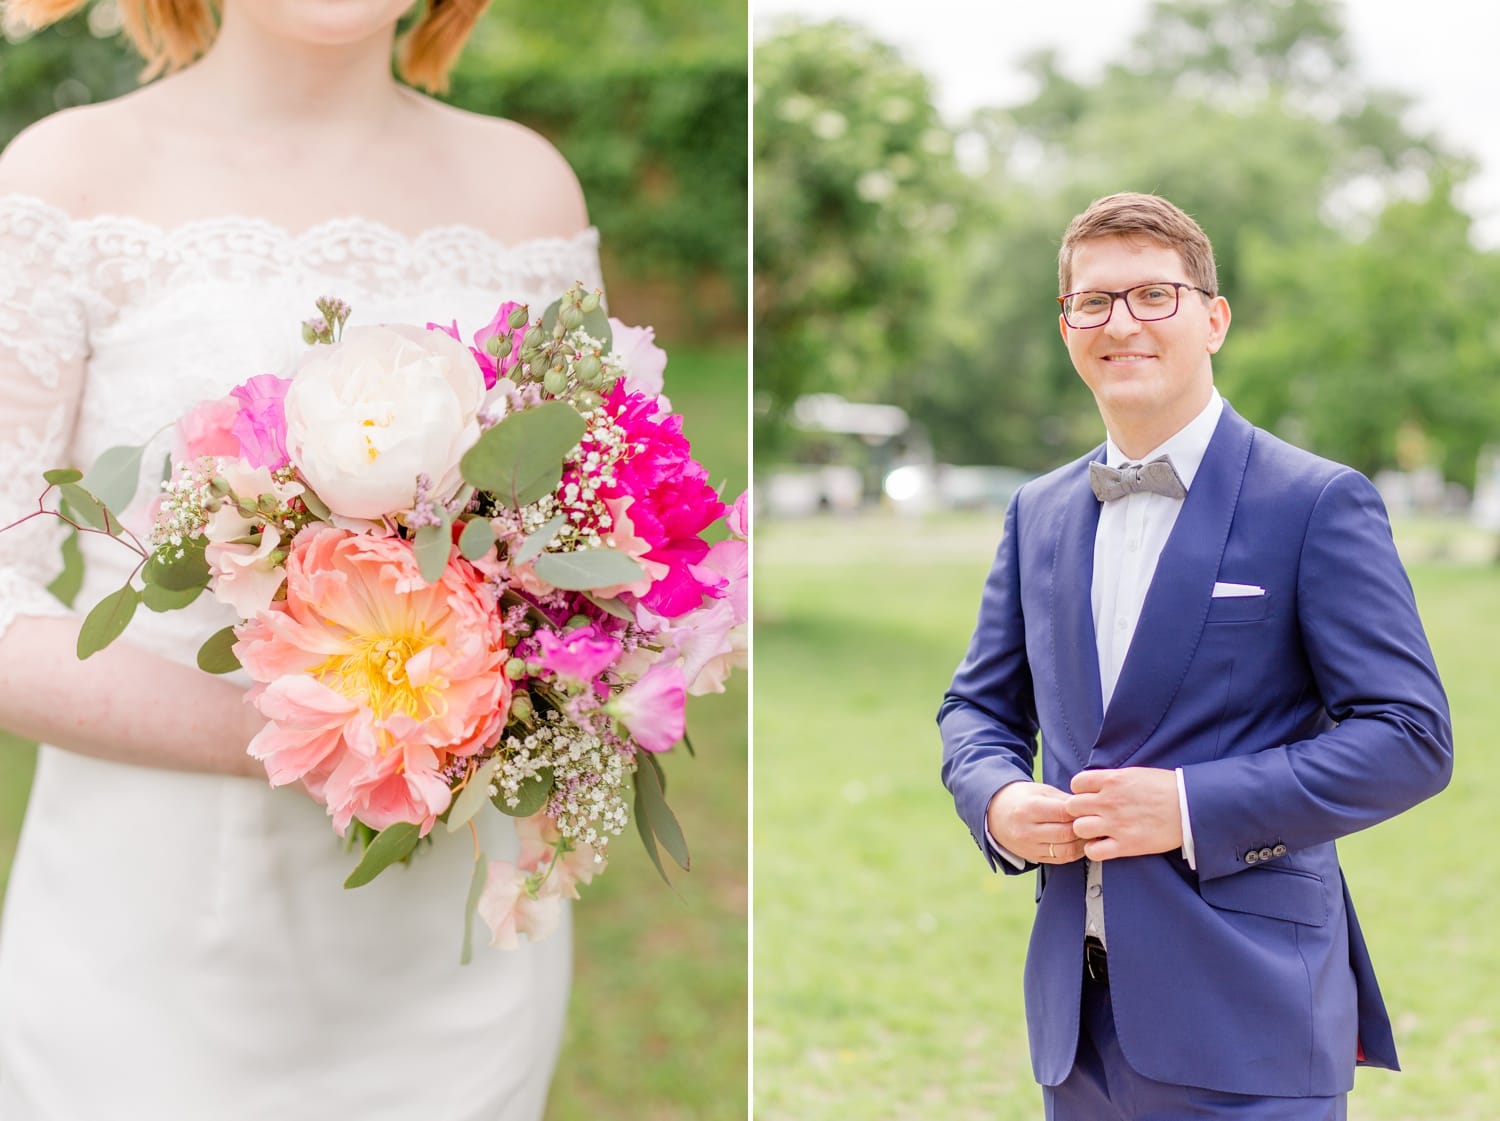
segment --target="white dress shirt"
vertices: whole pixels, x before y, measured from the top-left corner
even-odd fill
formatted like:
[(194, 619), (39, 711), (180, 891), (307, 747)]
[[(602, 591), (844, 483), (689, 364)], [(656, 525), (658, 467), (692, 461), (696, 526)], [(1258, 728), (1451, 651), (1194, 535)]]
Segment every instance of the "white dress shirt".
[[(1183, 501), (1147, 492), (1139, 492), (1102, 504), (1095, 538), (1091, 602), (1099, 665), (1102, 709), (1107, 712), (1163, 547), (1176, 523)], [(1216, 387), (1204, 409), (1178, 432), (1137, 460), (1129, 460), (1109, 437), (1106, 444), (1106, 463), (1117, 468), (1131, 462), (1147, 462), (1162, 455), (1168, 455), (1185, 489), (1190, 490), (1224, 406)], [(1088, 860), (1086, 899), (1086, 931), (1107, 945), (1103, 903), (1103, 864)], [(1177, 785), (1183, 837), (1183, 856), (1195, 868), (1191, 828), (1181, 768), (1177, 769)], [(996, 851), (1020, 868), (1025, 862), (989, 838)]]

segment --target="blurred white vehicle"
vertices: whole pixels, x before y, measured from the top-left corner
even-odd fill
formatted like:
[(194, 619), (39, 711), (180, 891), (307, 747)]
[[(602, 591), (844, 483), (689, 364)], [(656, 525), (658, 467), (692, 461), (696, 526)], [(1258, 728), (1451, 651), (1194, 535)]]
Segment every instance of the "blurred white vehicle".
[(846, 465), (825, 465), (821, 466), (788, 466), (771, 468), (763, 476), (758, 472), (754, 492), (761, 510), (767, 514), (779, 517), (802, 517), (825, 513), (847, 513), (857, 511), (863, 503), (863, 481), (859, 470)]

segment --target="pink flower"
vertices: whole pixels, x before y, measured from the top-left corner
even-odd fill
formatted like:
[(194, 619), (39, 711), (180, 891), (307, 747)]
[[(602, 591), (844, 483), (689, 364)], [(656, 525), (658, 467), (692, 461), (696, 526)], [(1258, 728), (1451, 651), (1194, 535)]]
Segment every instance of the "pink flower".
[(291, 380), (268, 374), (254, 377), (231, 391), (231, 397), (240, 402), (231, 430), (239, 442), (241, 455), (252, 466), (276, 470), (288, 463), (284, 399)]
[(615, 637), (606, 634), (594, 623), (561, 634), (545, 629), (538, 630), (534, 636), (540, 648), (537, 660), (554, 674), (587, 683), (614, 664), (622, 652), (622, 645)]
[(531, 939), (545, 938), (556, 930), (561, 918), (561, 896), (543, 891), (533, 896), (529, 890), (529, 873), (508, 861), (491, 861), (488, 865), (486, 881), (476, 911), (492, 932), (491, 945), (506, 949), (517, 949), (520, 934), (525, 934)]
[(607, 710), (627, 728), (631, 737), (644, 751), (665, 752), (683, 737), (685, 729), (686, 684), (682, 669), (674, 662), (658, 661), (637, 681), (608, 703)]
[(512, 690), (502, 670), (508, 656), (491, 590), (471, 564), (454, 554), (441, 578), (430, 586), (422, 579), (410, 544), (398, 538), (359, 534), (315, 524), (297, 534), (286, 562), (286, 598), (239, 628), (235, 652), (255, 684), (249, 698), (270, 722), (250, 743), (250, 753), (265, 763), (274, 786), (300, 779), (324, 801), (341, 835), (354, 817), (377, 830), (402, 821), (420, 824), (424, 835), (451, 802), (451, 790), (439, 773), (454, 760), (470, 756), (494, 743), (505, 725)]
[(240, 441), (232, 430), (238, 413), (238, 405), (231, 397), (202, 401), (177, 421), (173, 459), (179, 463), (205, 456), (237, 457), (241, 454)]
[(553, 820), (545, 811), (516, 821), (520, 850), (517, 862), (520, 868), (532, 873), (548, 871), (540, 892), (575, 899), (581, 898), (576, 888), (579, 883), (587, 884), (605, 867), (605, 863), (591, 846), (581, 841), (572, 842), (570, 851), (562, 854), (562, 836)]
[(627, 392), (656, 396), (662, 393), (664, 383), (664, 371), (667, 364), (667, 353), (654, 343), (654, 328), (649, 326), (639, 327), (628, 326), (617, 319), (609, 318), (613, 342), (612, 348), (625, 370), (624, 384)]
[(750, 515), (748, 499), (749, 495), (748, 491), (742, 491), (724, 519), (732, 535), (742, 540), (748, 539), (750, 532)]
[[(627, 391), (621, 381), (609, 393), (604, 406), (625, 434), (624, 443), (633, 451), (616, 463), (611, 481), (593, 480), (600, 499), (634, 498), (629, 510), (631, 533), (648, 547), (638, 558), (667, 568), (639, 598), (642, 603), (661, 616), (672, 617), (686, 613), (721, 591), (720, 581), (702, 579), (693, 569), (709, 551), (700, 534), (725, 513), (726, 507), (709, 483), (707, 469), (692, 459), (690, 445), (681, 432), (682, 417), (662, 410), (659, 399)], [(564, 486), (578, 474), (572, 469), (564, 474)]]

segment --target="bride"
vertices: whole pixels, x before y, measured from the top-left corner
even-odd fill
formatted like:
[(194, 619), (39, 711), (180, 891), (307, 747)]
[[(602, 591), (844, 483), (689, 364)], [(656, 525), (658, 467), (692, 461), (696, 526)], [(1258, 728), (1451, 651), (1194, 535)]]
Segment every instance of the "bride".
[[(473, 855), (467, 836), (442, 837), (416, 861), (352, 892), (340, 886), (351, 865), (321, 808), (292, 788), (273, 790), (244, 748), (260, 723), (235, 680), (207, 677), (188, 664), (201, 639), (230, 621), (210, 602), (164, 616), (141, 611), (124, 639), (82, 663), (73, 654), (80, 621), (43, 590), (59, 570), (55, 527), (38, 519), (0, 536), (0, 726), (43, 743), (0, 931), (0, 1118), (152, 1119), (537, 1119), (543, 1111), (569, 993), (569, 929), (510, 953), (484, 948), (459, 967), (460, 918)], [(411, 0), (220, 0), (216, 22), (207, 0), (133, 0), (147, 52), (168, 75), (117, 101), (56, 114), (25, 131), (0, 156), (0, 525), (34, 508), (41, 470), (68, 462), (84, 468), (107, 446), (146, 441), (195, 401), (219, 395), (247, 376), (279, 369), (303, 349), (298, 326), (325, 293), (352, 304), (355, 322), (485, 322), (502, 297), (544, 304), (576, 280), (599, 286), (597, 243), (573, 172), (545, 141), (518, 125), (459, 112), (396, 83), (390, 69), (397, 24)], [(404, 76), (437, 89), (486, 0), (431, 0), (403, 49)], [(87, 535), (82, 608), (124, 583), (131, 556), (114, 542)], [(43, 22), (80, 7), (81, 0), (10, 0), (11, 13)], [(124, 519), (142, 534), (153, 465)], [(513, 834), (486, 839), (486, 851), (505, 859)]]

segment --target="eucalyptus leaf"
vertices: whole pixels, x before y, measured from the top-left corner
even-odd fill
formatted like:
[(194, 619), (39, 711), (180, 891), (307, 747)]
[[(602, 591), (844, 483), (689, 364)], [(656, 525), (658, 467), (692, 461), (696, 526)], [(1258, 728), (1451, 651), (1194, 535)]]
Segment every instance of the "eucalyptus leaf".
[(552, 493), (560, 483), (564, 457), (575, 447), (585, 431), (585, 422), (572, 406), (562, 401), (547, 401), (537, 406), (512, 414), (485, 432), (461, 460), (462, 475), (467, 482), (517, 509)]
[(205, 557), (206, 539), (200, 536), (185, 541), (180, 548), (183, 556), (166, 556), (159, 550), (149, 558), (142, 572), (142, 579), (149, 584), (154, 584), (167, 590), (184, 592), (192, 589), (205, 587), (209, 583), (210, 570)]
[(390, 826), (380, 832), (365, 850), (361, 859), (344, 883), (346, 889), (356, 888), (369, 882), (390, 865), (406, 858), (415, 848), (420, 836), (420, 827), (413, 823), (402, 822)]
[(607, 312), (600, 306), (589, 312), (584, 312), (582, 328), (591, 337), (600, 341), (603, 353), (607, 355), (612, 349), (612, 330)]
[(473, 940), (473, 926), (478, 906), (488, 876), (488, 860), (482, 850), (476, 857), (465, 908), (464, 931), (460, 962), (464, 966), (472, 961)]
[(552, 791), (554, 781), (552, 769), (540, 767), (535, 776), (522, 782), (518, 789), (518, 803), (514, 806), (507, 804), (503, 791), (493, 799), (493, 804), (504, 813), (519, 818), (529, 817), (538, 812), (544, 807)]
[(638, 562), (624, 553), (612, 548), (601, 548), (575, 552), (559, 553), (544, 553), (535, 559), (534, 570), (539, 578), (561, 590), (580, 591), (631, 583), (641, 579), (643, 571)]
[(197, 655), (197, 664), (202, 671), (213, 674), (229, 673), (241, 668), (241, 663), (233, 651), (233, 646), (237, 640), (233, 626), (228, 626), (216, 632), (202, 644)]
[(51, 469), (42, 474), (47, 484), (60, 486), (66, 484), (78, 483), (84, 477), (82, 472), (72, 468)]
[(328, 521), (331, 515), (327, 506), (311, 489), (305, 488), (299, 497), (310, 514), (315, 518), (321, 521)]
[(414, 550), (422, 577), (429, 585), (440, 580), (447, 566), (452, 551), (451, 530), (446, 519), (438, 525), (421, 527), (417, 532), (414, 541)]
[(86, 659), (106, 647), (122, 634), (128, 625), (140, 601), (140, 594), (132, 584), (128, 584), (101, 599), (88, 614), (81, 625), (77, 641), (77, 655), (80, 660)]
[(483, 557), (495, 543), (496, 538), (492, 527), (488, 519), (481, 517), (474, 517), (467, 522), (459, 538), (460, 553), (467, 559), (472, 561)]
[(609, 614), (626, 621), (634, 623), (636, 619), (635, 613), (626, 605), (617, 599), (598, 597), (585, 593), (584, 598), (595, 606)]
[(541, 324), (544, 334), (550, 338), (558, 320), (563, 300), (560, 297), (550, 303), (542, 315)]
[(558, 514), (528, 536), (512, 559), (513, 563), (526, 563), (543, 552), (567, 522), (567, 514)]
[(103, 505), (90, 493), (80, 485), (75, 483), (60, 484), (60, 493), (73, 517), (91, 527), (100, 530), (109, 530), (115, 523)]
[(114, 512), (123, 511), (134, 497), (139, 486), (141, 465), (144, 445), (111, 447), (99, 455), (82, 480), (83, 487), (96, 497), (103, 506)]
[(164, 588), (157, 584), (147, 583), (143, 589), (142, 598), (143, 605), (152, 611), (160, 613), (183, 608), (195, 601), (205, 591), (203, 586), (182, 590), (173, 590)]
[(649, 858), (663, 881), (671, 887), (671, 882), (666, 873), (645, 806), (640, 782), (637, 781), (634, 800), (634, 818), (638, 833)]
[(482, 764), (470, 778), (453, 803), (446, 824), (447, 832), (454, 832), (466, 825), (484, 804), (489, 797), (489, 787), (500, 764), (500, 759), (496, 756)]
[(665, 800), (661, 772), (654, 758), (647, 753), (636, 771), (637, 808), (643, 810), (650, 829), (679, 866), (685, 870), (690, 870), (690, 855), (680, 826)]

